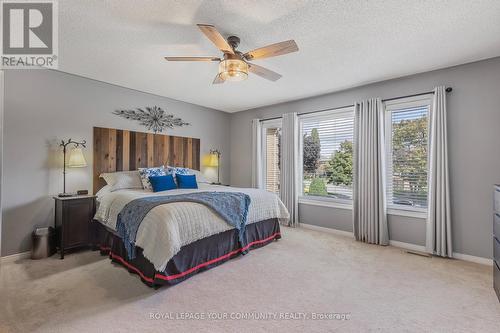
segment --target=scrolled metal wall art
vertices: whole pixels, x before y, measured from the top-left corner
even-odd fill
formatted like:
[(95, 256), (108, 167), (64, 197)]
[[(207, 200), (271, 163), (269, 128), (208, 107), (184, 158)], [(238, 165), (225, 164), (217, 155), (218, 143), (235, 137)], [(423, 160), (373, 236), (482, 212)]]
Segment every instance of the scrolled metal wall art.
[(155, 133), (161, 132), (167, 128), (173, 129), (174, 127), (178, 127), (187, 126), (191, 124), (183, 121), (181, 118), (177, 118), (172, 114), (167, 114), (165, 110), (157, 106), (150, 107), (138, 108), (134, 110), (119, 110), (113, 111), (113, 114), (123, 117), (127, 119), (139, 121), (141, 125), (145, 126), (148, 130), (152, 130)]

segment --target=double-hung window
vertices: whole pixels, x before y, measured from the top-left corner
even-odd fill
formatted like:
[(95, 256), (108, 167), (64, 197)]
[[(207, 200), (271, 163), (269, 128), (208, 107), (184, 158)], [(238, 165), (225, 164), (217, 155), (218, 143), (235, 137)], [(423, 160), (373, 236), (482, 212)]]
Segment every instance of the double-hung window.
[(352, 190), (354, 114), (353, 107), (336, 110), (300, 115), (300, 144), (301, 160), (299, 164), (302, 169), (301, 175), (302, 185), (302, 199), (308, 199), (330, 201), (349, 204), (352, 200)]
[(282, 119), (275, 119), (273, 120), (263, 121), (262, 126), (261, 140), (262, 162), (262, 178), (261, 182), (265, 189), (274, 193), (279, 193), (280, 187), (280, 150)]
[(427, 209), (428, 182), (429, 126), (429, 116), (431, 112), (432, 100), (432, 95), (425, 95), (415, 97), (393, 100), (385, 102), (386, 118), (386, 179), (387, 205), (389, 209), (407, 210), (425, 213)]

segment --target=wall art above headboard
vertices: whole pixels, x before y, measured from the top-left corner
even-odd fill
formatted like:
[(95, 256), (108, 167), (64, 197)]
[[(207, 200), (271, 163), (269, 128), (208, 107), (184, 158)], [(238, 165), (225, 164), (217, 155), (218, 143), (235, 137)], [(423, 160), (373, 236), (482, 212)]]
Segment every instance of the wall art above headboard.
[(95, 193), (105, 185), (104, 179), (99, 178), (100, 173), (133, 170), (143, 167), (150, 167), (163, 165), (167, 165), (185, 167), (198, 170), (200, 169), (200, 139), (194, 138), (182, 137), (115, 129), (96, 127), (93, 128), (93, 189)]
[(185, 122), (180, 118), (175, 117), (173, 114), (167, 114), (165, 110), (157, 106), (150, 107), (138, 108), (135, 110), (117, 110), (112, 113), (127, 119), (139, 121), (141, 125), (144, 125), (148, 130), (152, 130), (156, 134), (168, 128), (172, 129), (175, 127), (189, 126), (190, 123)]

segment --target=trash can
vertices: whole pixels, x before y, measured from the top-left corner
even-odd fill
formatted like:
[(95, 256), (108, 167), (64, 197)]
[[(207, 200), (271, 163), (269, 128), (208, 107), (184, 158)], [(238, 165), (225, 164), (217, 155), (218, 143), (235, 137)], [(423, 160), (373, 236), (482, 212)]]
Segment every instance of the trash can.
[(55, 248), (54, 239), (55, 233), (53, 227), (45, 227), (41, 228), (37, 228), (33, 231), (32, 238), (33, 243), (31, 255), (31, 259), (40, 259), (49, 257), (55, 253)]

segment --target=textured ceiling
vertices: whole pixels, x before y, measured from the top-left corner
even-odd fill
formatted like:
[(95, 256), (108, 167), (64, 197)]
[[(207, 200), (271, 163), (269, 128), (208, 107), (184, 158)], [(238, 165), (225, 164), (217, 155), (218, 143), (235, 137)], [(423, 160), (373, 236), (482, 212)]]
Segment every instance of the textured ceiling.
[[(465, 63), (500, 55), (500, 0), (487, 1), (453, 0), (448, 1), (404, 0), (369, 1), (363, 0), (339, 1), (257, 1), (251, 0), (203, 1), (59, 0), (59, 70), (216, 109), (232, 112), (318, 95), (368, 83)], [(214, 24), (225, 37), (234, 34), (241, 38), (240, 50), (244, 51), (288, 39), (295, 39), (299, 47), (299, 52), (269, 59), (255, 60), (256, 64), (267, 67), (283, 75), (282, 79), (274, 83), (252, 75), (246, 81), (212, 86), (212, 81), (217, 72), (217, 63), (196, 63), (166, 62), (162, 56), (220, 56), (220, 52), (200, 33), (195, 23)]]

